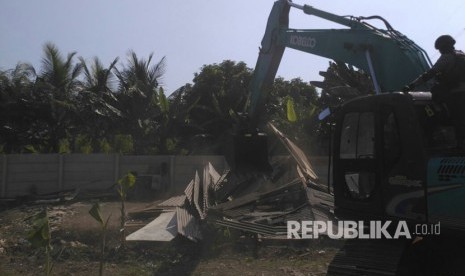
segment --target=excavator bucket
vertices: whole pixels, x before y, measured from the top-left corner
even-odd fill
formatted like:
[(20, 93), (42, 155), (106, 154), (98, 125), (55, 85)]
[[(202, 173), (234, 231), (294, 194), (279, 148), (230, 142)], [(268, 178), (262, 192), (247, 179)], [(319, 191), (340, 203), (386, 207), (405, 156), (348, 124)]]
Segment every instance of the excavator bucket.
[(272, 168), (269, 162), (267, 136), (263, 133), (258, 133), (256, 134), (234, 135), (229, 145), (228, 149), (226, 149), (226, 159), (232, 171), (239, 172), (271, 172)]

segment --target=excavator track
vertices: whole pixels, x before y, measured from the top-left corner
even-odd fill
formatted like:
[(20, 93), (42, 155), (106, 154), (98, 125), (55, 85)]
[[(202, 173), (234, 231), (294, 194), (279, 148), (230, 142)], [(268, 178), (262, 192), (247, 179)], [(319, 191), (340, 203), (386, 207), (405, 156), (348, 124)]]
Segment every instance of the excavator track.
[(327, 276), (359, 276), (363, 275), (372, 276), (381, 276), (398, 275), (398, 268), (404, 251), (410, 242), (406, 240), (376, 240), (355, 239), (351, 240), (347, 240), (345, 244), (336, 255), (328, 267)]

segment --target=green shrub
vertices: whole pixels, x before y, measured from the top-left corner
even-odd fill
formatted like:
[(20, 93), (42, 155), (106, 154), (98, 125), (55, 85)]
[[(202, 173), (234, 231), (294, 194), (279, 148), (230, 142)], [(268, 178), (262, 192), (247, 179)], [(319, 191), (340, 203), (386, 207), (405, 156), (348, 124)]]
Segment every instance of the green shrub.
[(75, 152), (80, 153), (89, 154), (93, 152), (92, 141), (92, 140), (88, 135), (82, 134), (78, 134), (75, 140), (74, 146), (75, 148)]
[(114, 146), (115, 152), (122, 154), (132, 154), (134, 151), (134, 144), (133, 139), (131, 135), (120, 134), (116, 134), (114, 138)]
[(112, 153), (112, 148), (110, 144), (107, 140), (108, 139), (104, 138), (97, 141), (99, 142), (99, 146), (100, 152), (105, 153), (107, 154)]
[(101, 228), (101, 239), (100, 256), (99, 271), (99, 275), (102, 276), (105, 262), (105, 257), (106, 237), (107, 231), (109, 219), (110, 219), (111, 215), (107, 217), (107, 218), (104, 222), (100, 209), (100, 205), (97, 201), (92, 207), (89, 211), (89, 213), (99, 224)]
[(116, 189), (120, 197), (121, 207), (120, 229), (121, 237), (121, 247), (125, 248), (125, 240), (126, 236), (125, 235), (126, 213), (125, 204), (129, 190), (133, 189), (136, 183), (136, 177), (135, 175), (131, 173), (127, 173), (126, 175), (121, 178), (117, 181)]
[(68, 139), (60, 139), (59, 142), (59, 152), (60, 154), (64, 154), (71, 153), (71, 147), (70, 143)]
[(49, 218), (46, 210), (44, 210), (34, 215), (30, 218), (32, 223), (32, 229), (29, 231), (27, 239), (31, 244), (34, 248), (43, 248), (45, 252), (45, 273), (47, 276), (50, 275), (53, 267), (51, 253), (52, 248), (51, 243), (51, 231), (49, 223)]

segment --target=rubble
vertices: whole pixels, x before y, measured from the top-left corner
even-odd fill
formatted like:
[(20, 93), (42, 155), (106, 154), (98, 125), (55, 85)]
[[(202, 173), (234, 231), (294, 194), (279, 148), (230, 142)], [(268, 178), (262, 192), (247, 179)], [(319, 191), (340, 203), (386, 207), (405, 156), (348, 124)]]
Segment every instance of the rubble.
[(141, 229), (128, 236), (126, 240), (147, 240), (168, 241), (173, 239), (177, 235), (181, 235), (191, 240), (196, 241), (202, 239), (201, 225), (208, 222), (264, 236), (275, 237), (286, 235), (287, 220), (297, 221), (321, 219), (332, 220), (332, 214), (331, 210), (333, 206), (332, 196), (327, 192), (327, 187), (317, 184), (318, 177), (304, 153), (289, 139), (270, 123), (270, 127), (288, 150), (293, 158), (279, 157), (272, 161), (273, 174), (257, 173), (236, 173), (229, 170), (220, 173), (209, 163), (205, 165), (201, 175), (197, 171), (187, 186), (183, 194), (172, 197), (156, 206), (163, 211), (160, 216)]

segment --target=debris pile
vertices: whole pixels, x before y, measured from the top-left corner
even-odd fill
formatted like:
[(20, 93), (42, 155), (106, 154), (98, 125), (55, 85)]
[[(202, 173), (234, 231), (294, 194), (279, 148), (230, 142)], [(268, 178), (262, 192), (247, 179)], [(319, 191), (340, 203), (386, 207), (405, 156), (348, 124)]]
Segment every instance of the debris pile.
[(273, 170), (271, 174), (249, 172), (240, 174), (227, 170), (219, 174), (210, 163), (205, 165), (202, 174), (196, 172), (193, 178), (187, 186), (182, 195), (175, 196), (157, 205), (162, 214), (144, 227), (128, 236), (126, 240), (170, 241), (178, 234), (194, 241), (202, 239), (201, 224), (209, 222), (265, 236), (279, 236), (286, 235), (287, 221), (305, 221), (331, 217), (332, 198), (326, 191), (326, 187), (316, 184), (317, 176), (310, 163), (301, 150), (286, 137), (271, 125), (273, 130), (290, 152), (293, 160), (289, 157), (278, 157), (272, 162)]

